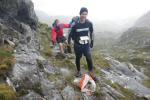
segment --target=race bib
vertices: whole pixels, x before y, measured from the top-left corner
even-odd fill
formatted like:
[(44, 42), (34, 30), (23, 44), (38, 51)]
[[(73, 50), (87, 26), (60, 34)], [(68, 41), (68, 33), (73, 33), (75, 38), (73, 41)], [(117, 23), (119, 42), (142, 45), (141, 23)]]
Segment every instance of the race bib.
[(84, 40), (85, 41), (89, 40), (89, 36), (82, 36), (81, 35), (80, 40)]

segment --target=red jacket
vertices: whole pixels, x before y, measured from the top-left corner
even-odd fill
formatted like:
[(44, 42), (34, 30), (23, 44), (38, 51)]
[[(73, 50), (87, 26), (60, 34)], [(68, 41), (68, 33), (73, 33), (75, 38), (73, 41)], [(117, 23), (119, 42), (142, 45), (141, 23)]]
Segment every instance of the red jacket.
[(55, 44), (57, 39), (60, 38), (62, 38), (64, 35), (63, 29), (66, 28), (70, 28), (70, 24), (60, 24), (58, 25), (59, 29), (58, 29), (55, 27), (52, 28), (52, 35), (51, 33), (52, 37), (52, 43)]

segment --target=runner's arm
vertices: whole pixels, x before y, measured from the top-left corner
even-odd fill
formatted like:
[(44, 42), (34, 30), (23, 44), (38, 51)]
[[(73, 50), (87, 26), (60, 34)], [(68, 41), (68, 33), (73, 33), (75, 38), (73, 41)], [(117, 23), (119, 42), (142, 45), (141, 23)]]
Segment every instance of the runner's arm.
[(74, 41), (75, 28), (76, 27), (72, 27), (72, 28), (69, 34), (68, 39), (68, 43), (69, 45), (71, 41), (71, 37)]

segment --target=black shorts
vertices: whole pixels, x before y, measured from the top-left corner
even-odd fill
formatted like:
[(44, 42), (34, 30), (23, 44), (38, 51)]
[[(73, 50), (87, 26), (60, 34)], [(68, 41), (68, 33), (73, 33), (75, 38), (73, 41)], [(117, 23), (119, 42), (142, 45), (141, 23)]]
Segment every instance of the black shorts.
[(63, 43), (67, 40), (66, 37), (62, 36), (64, 37), (58, 38), (57, 39), (57, 43)]
[(87, 57), (91, 56), (91, 51), (89, 43), (88, 44), (80, 45), (75, 43), (74, 46), (75, 55), (79, 57), (82, 57), (83, 54), (86, 58)]

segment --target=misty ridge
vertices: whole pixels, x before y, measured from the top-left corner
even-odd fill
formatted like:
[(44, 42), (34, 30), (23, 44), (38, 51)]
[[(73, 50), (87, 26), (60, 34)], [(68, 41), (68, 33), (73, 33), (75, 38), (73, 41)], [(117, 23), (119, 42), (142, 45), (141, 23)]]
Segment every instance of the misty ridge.
[[(100, 21), (96, 19), (88, 19), (91, 20), (93, 24), (94, 30), (95, 35), (99, 37), (100, 38), (110, 38), (114, 37), (114, 38), (118, 37), (125, 31), (129, 28), (133, 26), (134, 26), (135, 23), (139, 16), (138, 17), (132, 18), (122, 19), (108, 20), (104, 20)], [(53, 22), (55, 19), (59, 19), (62, 23), (69, 23), (74, 16), (56, 16), (50, 15), (44, 12), (39, 10), (35, 10), (36, 14), (39, 19), (40, 22), (45, 23), (49, 25), (51, 27)]]
[[(150, 10), (149, 12), (145, 12), (144, 14), (140, 16), (123, 19), (107, 20), (101, 20), (101, 21), (97, 19), (88, 19), (92, 21), (94, 29), (95, 39), (95, 47), (98, 48), (108, 49), (111, 50), (111, 47), (116, 44), (120, 46), (120, 47), (123, 46), (123, 48), (127, 46), (127, 47), (132, 45), (132, 47), (142, 47), (149, 46), (150, 44), (150, 38), (149, 40), (150, 34), (150, 29), (149, 31), (150, 25)], [(55, 19), (59, 19), (62, 23), (69, 23), (71, 20), (73, 16), (57, 16), (49, 15), (46, 13), (42, 11), (36, 10), (36, 14), (39, 19), (40, 22), (48, 24), (51, 27), (52, 24)], [(64, 29), (65, 35), (66, 37), (68, 34), (68, 29)]]
[[(149, 35), (150, 21), (150, 11), (148, 12), (144, 12), (146, 13), (140, 16), (123, 19), (107, 20), (101, 20), (101, 21), (97, 19), (88, 19), (92, 21), (94, 29), (95, 39), (95, 47), (103, 47), (105, 48), (110, 47), (114, 44), (116, 44), (120, 43), (125, 44), (122, 46), (125, 46), (127, 44), (136, 44), (140, 43), (143, 47), (143, 44), (149, 44), (149, 39), (146, 38), (148, 38), (150, 34)], [(48, 24), (51, 27), (52, 24), (55, 19), (59, 19), (62, 23), (69, 23), (71, 20), (73, 16), (57, 16), (49, 15), (46, 13), (42, 11), (36, 10), (36, 14), (39, 19), (40, 22)], [(66, 37), (68, 34), (68, 29), (66, 29), (64, 30)], [(146, 33), (143, 32), (148, 32), (148, 36), (146, 35), (141, 35)], [(130, 43), (129, 41), (130, 39)]]

